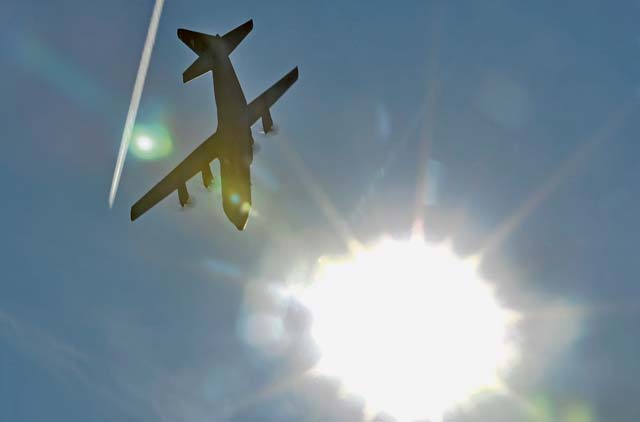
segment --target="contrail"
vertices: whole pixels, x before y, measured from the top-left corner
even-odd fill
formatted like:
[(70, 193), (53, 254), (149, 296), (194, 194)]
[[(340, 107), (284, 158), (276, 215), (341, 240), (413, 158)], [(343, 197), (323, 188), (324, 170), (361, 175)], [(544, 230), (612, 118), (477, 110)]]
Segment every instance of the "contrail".
[(164, 3), (164, 0), (156, 0), (147, 34), (134, 86), (133, 92), (125, 123), (113, 177), (109, 197), (109, 207), (112, 208), (117, 191), (130, 141), (131, 136), (137, 113), (150, 61), (152, 51), (156, 37), (159, 22)]

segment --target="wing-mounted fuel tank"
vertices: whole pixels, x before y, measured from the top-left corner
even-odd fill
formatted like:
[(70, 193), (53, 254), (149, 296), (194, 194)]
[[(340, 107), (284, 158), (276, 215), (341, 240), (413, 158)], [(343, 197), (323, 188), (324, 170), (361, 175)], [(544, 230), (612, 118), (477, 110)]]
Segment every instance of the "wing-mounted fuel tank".
[(210, 167), (208, 163), (202, 170), (202, 178), (203, 184), (205, 188), (209, 188), (213, 183), (214, 178)]

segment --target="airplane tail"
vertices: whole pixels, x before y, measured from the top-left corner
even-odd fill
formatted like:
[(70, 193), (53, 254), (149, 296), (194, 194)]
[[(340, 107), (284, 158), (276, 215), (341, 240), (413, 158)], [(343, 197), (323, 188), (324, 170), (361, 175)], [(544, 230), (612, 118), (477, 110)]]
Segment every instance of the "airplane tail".
[(216, 35), (210, 35), (180, 28), (177, 32), (178, 37), (182, 41), (199, 56), (183, 73), (183, 82), (185, 83), (213, 69), (217, 58), (223, 56), (228, 56), (246, 36), (253, 28), (253, 21), (249, 20), (226, 34), (222, 36)]

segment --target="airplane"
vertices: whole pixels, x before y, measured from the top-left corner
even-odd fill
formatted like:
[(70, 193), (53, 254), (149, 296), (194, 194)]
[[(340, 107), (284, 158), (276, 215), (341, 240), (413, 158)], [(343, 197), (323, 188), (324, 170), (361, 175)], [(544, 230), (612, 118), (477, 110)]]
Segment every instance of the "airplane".
[(251, 127), (261, 118), (263, 133), (269, 133), (275, 129), (269, 108), (298, 80), (298, 70), (297, 66), (251, 102), (247, 103), (229, 56), (253, 28), (253, 21), (250, 20), (222, 36), (205, 34), (185, 29), (177, 29), (177, 37), (197, 54), (198, 58), (182, 73), (184, 84), (212, 70), (218, 127), (216, 131), (202, 143), (173, 170), (131, 207), (131, 221), (135, 220), (177, 189), (180, 206), (184, 207), (189, 200), (186, 182), (198, 173), (202, 173), (202, 182), (207, 188), (213, 184), (214, 178), (209, 164), (215, 159), (219, 160), (223, 209), (229, 220), (241, 231), (246, 227), (252, 204), (251, 195), (250, 165), (253, 160), (254, 144)]

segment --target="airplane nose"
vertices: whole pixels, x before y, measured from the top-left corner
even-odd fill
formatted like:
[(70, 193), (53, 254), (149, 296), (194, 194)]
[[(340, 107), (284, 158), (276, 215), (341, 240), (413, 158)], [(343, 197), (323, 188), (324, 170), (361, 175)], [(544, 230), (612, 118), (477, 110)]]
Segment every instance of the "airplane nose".
[(236, 214), (236, 218), (234, 223), (237, 228), (242, 231), (246, 227), (250, 212), (252, 206), (247, 202), (243, 202), (238, 208)]
[(249, 216), (251, 208), (250, 202), (244, 202), (239, 200), (239, 196), (231, 195), (230, 200), (223, 200), (223, 208), (225, 213), (237, 229), (241, 231), (245, 229)]
[(248, 220), (248, 216), (245, 215), (244, 218), (239, 218), (233, 222), (235, 226), (239, 231), (243, 231), (245, 228)]
[(238, 230), (243, 231), (247, 224), (249, 216), (248, 210), (242, 209), (240, 207), (236, 207), (232, 212), (228, 214), (230, 219), (234, 225)]

